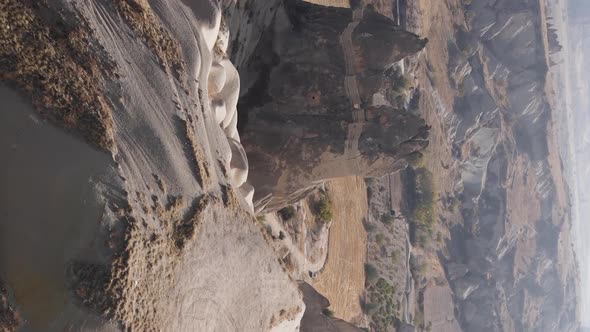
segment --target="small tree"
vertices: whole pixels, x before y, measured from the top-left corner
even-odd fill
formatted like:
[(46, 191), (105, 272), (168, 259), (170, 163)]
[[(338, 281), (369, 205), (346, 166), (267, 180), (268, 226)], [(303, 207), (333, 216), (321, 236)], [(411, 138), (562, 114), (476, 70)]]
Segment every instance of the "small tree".
[(333, 212), (331, 203), (327, 196), (324, 195), (320, 200), (317, 207), (317, 216), (320, 221), (324, 222), (328, 222), (332, 220), (333, 218)]
[(387, 225), (389, 225), (393, 222), (394, 218), (392, 214), (388, 213), (384, 213), (386, 214), (382, 214), (380, 218), (383, 223)]
[(374, 313), (378, 308), (378, 305), (375, 303), (366, 303), (363, 305), (363, 309), (365, 313), (370, 314)]
[(372, 265), (368, 263), (366, 263), (365, 266), (365, 272), (367, 280), (368, 281), (372, 281), (376, 280), (378, 276), (378, 272), (376, 268)]
[(293, 218), (296, 212), (295, 208), (292, 206), (288, 206), (278, 211), (282, 219), (286, 221), (287, 220), (289, 220)]

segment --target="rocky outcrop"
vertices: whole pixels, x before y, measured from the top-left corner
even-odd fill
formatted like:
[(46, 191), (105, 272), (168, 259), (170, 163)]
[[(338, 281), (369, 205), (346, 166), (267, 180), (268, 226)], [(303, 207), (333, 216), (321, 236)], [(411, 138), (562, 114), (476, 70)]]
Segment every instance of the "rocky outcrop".
[(254, 78), (247, 78), (255, 81), (240, 100), (240, 111), (247, 117), (241, 137), (250, 162), (250, 183), (256, 188), (255, 201), (258, 208), (272, 210), (298, 199), (323, 180), (351, 175), (366, 176), (377, 176), (393, 172), (405, 167), (405, 157), (422, 149), (427, 145), (428, 128), (423, 120), (412, 114), (387, 106), (371, 106), (373, 94), (393, 82), (383, 73), (395, 62), (420, 50), (427, 42), (415, 35), (399, 29), (390, 19), (376, 13), (370, 8), (346, 9), (320, 6), (297, 0), (287, 0), (278, 10), (273, 24), (265, 30), (255, 52), (241, 70), (261, 73)]

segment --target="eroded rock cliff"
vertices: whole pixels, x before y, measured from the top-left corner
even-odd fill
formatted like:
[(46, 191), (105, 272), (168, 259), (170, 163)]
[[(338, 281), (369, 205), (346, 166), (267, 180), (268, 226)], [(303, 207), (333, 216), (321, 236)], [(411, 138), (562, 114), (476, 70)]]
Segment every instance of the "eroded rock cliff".
[(387, 105), (373, 106), (373, 95), (384, 87), (391, 86), (392, 81), (384, 72), (394, 63), (421, 50), (427, 41), (396, 26), (392, 20), (377, 13), (371, 7), (351, 9), (319, 6), (298, 0), (289, 0), (279, 7), (273, 22), (264, 31), (252, 56), (240, 69), (244, 72), (260, 73), (254, 78), (245, 78), (254, 81), (240, 101), (240, 110), (246, 118), (242, 138), (250, 163), (250, 182), (256, 188), (255, 203), (259, 209), (273, 210), (299, 199), (318, 183), (327, 179), (352, 175), (377, 176), (393, 172), (406, 166), (404, 158), (427, 147), (428, 128), (423, 120), (414, 115)]
[[(447, 118), (460, 177), (456, 189), (462, 203), (463, 226), (454, 228), (450, 243), (451, 250), (447, 264), (447, 275), (453, 287), (462, 328), (466, 331), (573, 331), (576, 327), (575, 271), (569, 237), (569, 214), (559, 158), (546, 85), (549, 51), (544, 33), (546, 21), (537, 1), (477, 1), (467, 7), (467, 29), (461, 28), (457, 35), (456, 46), (451, 46), (450, 75), (461, 94), (456, 101), (455, 116)], [(457, 265), (463, 273), (457, 276)]]

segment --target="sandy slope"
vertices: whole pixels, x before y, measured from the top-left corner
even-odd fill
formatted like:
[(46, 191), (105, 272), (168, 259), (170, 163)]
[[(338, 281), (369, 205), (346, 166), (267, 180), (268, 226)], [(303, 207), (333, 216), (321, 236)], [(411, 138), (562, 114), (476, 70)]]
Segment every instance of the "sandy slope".
[(328, 260), (323, 270), (313, 282), (313, 286), (323, 295), (328, 298), (336, 317), (349, 321), (359, 318), (362, 313), (359, 300), (363, 293), (365, 284), (364, 264), (366, 260), (366, 247), (367, 236), (363, 225), (363, 221), (367, 213), (367, 200), (364, 179), (353, 177), (332, 180), (327, 186), (328, 194), (332, 202), (334, 211), (334, 220), (330, 229)]
[[(152, 7), (164, 25), (180, 43), (186, 67), (186, 82), (179, 82), (160, 69), (154, 58), (137, 39), (129, 39), (129, 34), (109, 27), (126, 25), (119, 18), (98, 2), (89, 6), (88, 12), (96, 26), (98, 38), (122, 65), (122, 109), (115, 116), (115, 135), (124, 144), (120, 150), (120, 162), (124, 173), (129, 175), (127, 185), (132, 204), (141, 207), (135, 210), (145, 211), (145, 197), (132, 194), (161, 186), (154, 182), (156, 175), (166, 189), (152, 192), (164, 203), (170, 195), (183, 197), (187, 209), (197, 201), (210, 197), (223, 197), (223, 205), (215, 198), (199, 212), (194, 236), (188, 237), (180, 253), (166, 255), (154, 261), (149, 252), (153, 249), (166, 251), (157, 244), (145, 243), (155, 233), (165, 240), (167, 233), (161, 229), (162, 218), (152, 214), (136, 216), (146, 221), (147, 226), (135, 229), (132, 236), (138, 239), (137, 246), (131, 249), (131, 270), (124, 282), (126, 292), (120, 317), (139, 329), (156, 328), (172, 331), (195, 330), (265, 330), (285, 319), (294, 319), (303, 307), (296, 287), (284, 272), (264, 240), (241, 198), (225, 191), (219, 184), (234, 184), (225, 174), (232, 156), (226, 135), (210, 105), (209, 97), (213, 93), (207, 85), (214, 56), (212, 50), (219, 32), (220, 10), (207, 1), (152, 1)], [(157, 278), (149, 277), (155, 263), (161, 272)], [(127, 59), (144, 59), (140, 66), (133, 62), (127, 66)], [(228, 105), (235, 104), (232, 95), (222, 100)], [(144, 301), (153, 302), (152, 308), (141, 308)], [(136, 131), (149, 134), (134, 135)]]

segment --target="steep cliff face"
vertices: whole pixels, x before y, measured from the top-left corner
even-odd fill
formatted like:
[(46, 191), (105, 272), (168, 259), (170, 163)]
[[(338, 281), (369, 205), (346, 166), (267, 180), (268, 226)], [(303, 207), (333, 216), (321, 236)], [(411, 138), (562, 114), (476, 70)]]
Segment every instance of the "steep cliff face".
[[(449, 244), (451, 249), (447, 264), (447, 276), (454, 290), (462, 329), (467, 331), (572, 331), (575, 327), (575, 275), (568, 235), (568, 215), (563, 189), (565, 185), (557, 174), (561, 171), (553, 144), (551, 114), (545, 87), (547, 71), (548, 55), (543, 39), (544, 21), (536, 1), (478, 1), (467, 7), (469, 29), (458, 32), (456, 44), (450, 46), (455, 55), (449, 63), (450, 76), (462, 95), (456, 100), (456, 113), (449, 123), (454, 154), (460, 175), (456, 190), (462, 201), (463, 225), (455, 227)], [(467, 272), (456, 275), (456, 266)]]
[[(3, 102), (0, 120), (1, 141), (0, 190), (0, 276), (0, 330), (54, 331), (69, 330), (205, 331), (218, 330), (274, 331), (295, 330), (305, 309), (298, 288), (281, 265), (253, 215), (251, 203), (252, 187), (246, 184), (247, 161), (237, 133), (237, 103), (240, 79), (225, 53), (228, 36), (222, 25), (220, 2), (203, 0), (180, 1), (15, 1), (0, 2), (0, 79), (22, 89), (25, 99), (4, 86), (0, 90)], [(84, 139), (85, 143), (45, 123), (45, 119)]]
[(324, 7), (297, 0), (288, 0), (278, 9), (273, 23), (264, 31), (256, 50), (240, 70), (261, 73), (240, 101), (240, 110), (247, 117), (241, 138), (248, 155), (250, 166), (250, 182), (256, 189), (255, 200), (258, 208), (275, 209), (300, 197), (316, 184), (327, 179), (351, 175), (374, 176), (392, 172), (405, 166), (405, 157), (426, 147), (428, 128), (422, 119), (409, 113), (386, 106), (371, 107), (373, 94), (392, 82), (384, 73), (393, 63), (420, 50), (426, 41), (396, 27), (390, 19), (376, 13), (371, 9), (354, 9)]

